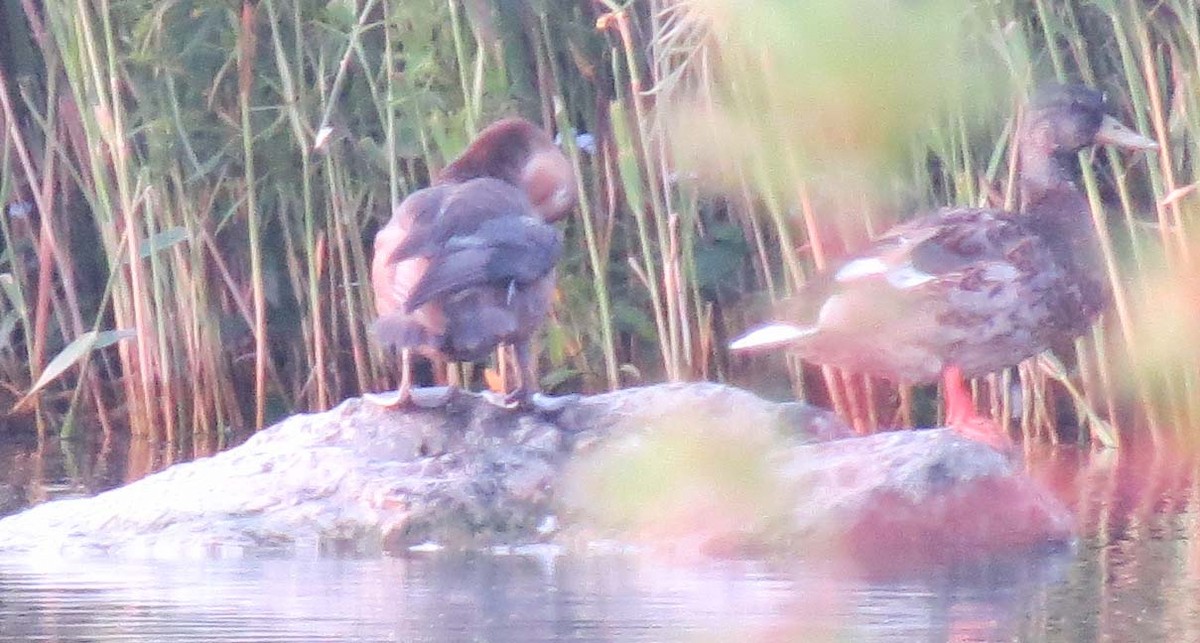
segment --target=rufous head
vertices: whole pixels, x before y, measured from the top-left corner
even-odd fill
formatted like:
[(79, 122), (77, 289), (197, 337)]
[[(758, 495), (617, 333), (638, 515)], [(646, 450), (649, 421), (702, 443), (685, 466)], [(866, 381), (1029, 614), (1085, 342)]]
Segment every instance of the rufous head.
[(554, 221), (562, 218), (574, 207), (577, 197), (576, 181), (571, 163), (545, 132), (529, 121), (522, 118), (506, 118), (491, 124), (480, 133), (460, 156), (442, 170), (436, 179), (437, 184), (459, 182), (486, 176), (499, 179), (521, 187), (543, 220)]

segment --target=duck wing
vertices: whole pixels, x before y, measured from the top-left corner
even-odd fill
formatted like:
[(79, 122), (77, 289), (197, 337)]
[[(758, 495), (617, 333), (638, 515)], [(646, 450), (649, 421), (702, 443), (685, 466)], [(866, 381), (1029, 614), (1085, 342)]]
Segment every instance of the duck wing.
[(835, 270), (815, 278), (799, 294), (780, 302), (775, 322), (756, 328), (731, 344), (733, 349), (754, 349), (787, 344), (812, 361), (902, 381), (931, 381), (946, 363), (958, 363), (968, 372), (984, 372), (1015, 362), (1045, 347), (1047, 331), (1074, 306), (1077, 290), (1049, 242), (1033, 232), (1019, 214), (987, 209), (962, 208), (938, 211), (896, 227)]
[[(1010, 262), (1015, 250), (1038, 239), (1016, 214), (1000, 210), (979, 208), (957, 208), (940, 210), (895, 227), (873, 242), (871, 246), (841, 266), (832, 276), (840, 284), (850, 284), (862, 279), (883, 279), (896, 288), (905, 290), (940, 281), (954, 280), (990, 264)], [(1037, 250), (1044, 251), (1044, 247), (1039, 243)]]
[(526, 207), (491, 211), (485, 216), (479, 216), (479, 211), (465, 218), (456, 206), (475, 207), (474, 199), (449, 199), (444, 203), (443, 218), (461, 223), (455, 227), (444, 227), (434, 236), (440, 243), (430, 243), (422, 247), (420, 254), (428, 259), (428, 266), (423, 276), (408, 294), (404, 307), (410, 312), (429, 302), (453, 293), (481, 286), (489, 286), (513, 290), (520, 289), (550, 274), (562, 255), (562, 232), (533, 214), (523, 196), (517, 193)]
[[(864, 300), (864, 307), (921, 299), (929, 291), (942, 291), (981, 271), (988, 274), (1007, 275), (1014, 271), (1004, 268), (1014, 260), (1023, 266), (1048, 260), (1043, 244), (1027, 230), (1017, 215), (999, 210), (975, 208), (943, 209), (894, 227), (833, 270), (815, 276), (796, 294), (779, 302), (776, 316), (804, 325), (816, 325), (827, 304), (835, 298), (839, 306), (847, 300)], [(1035, 255), (1032, 262), (1026, 260), (1028, 254)]]
[(428, 198), (424, 201), (434, 206), (414, 210), (410, 216), (406, 238), (392, 250), (390, 261), (401, 261), (420, 256), (434, 256), (453, 239), (474, 234), (482, 226), (493, 219), (529, 215), (534, 211), (526, 195), (513, 185), (497, 179), (485, 177), (458, 183), (435, 185), (423, 191), (436, 194), (436, 199)]

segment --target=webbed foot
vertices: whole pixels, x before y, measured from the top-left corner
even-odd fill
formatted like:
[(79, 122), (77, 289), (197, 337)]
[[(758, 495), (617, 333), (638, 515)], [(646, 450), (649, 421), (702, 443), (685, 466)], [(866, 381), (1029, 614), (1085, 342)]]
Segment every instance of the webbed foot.
[(582, 397), (577, 394), (569, 394), (557, 396), (551, 396), (539, 392), (528, 396), (527, 403), (533, 411), (540, 415), (549, 416), (556, 416), (570, 406), (578, 402)]
[(440, 386), (436, 387), (425, 387), (411, 388), (407, 390), (402, 389), (386, 393), (366, 393), (362, 395), (363, 400), (383, 408), (390, 409), (416, 408), (423, 409), (433, 409), (445, 407), (457, 395), (457, 388), (449, 386)]
[(454, 386), (433, 386), (431, 387), (423, 387), (412, 389), (411, 394), (411, 401), (414, 406), (424, 409), (431, 409), (442, 408), (449, 404), (458, 394), (459, 389)]
[(484, 397), (489, 403), (507, 410), (520, 410), (546, 416), (555, 416), (580, 399), (579, 395), (573, 394), (558, 396), (550, 396), (540, 392), (530, 393), (522, 388), (503, 396), (492, 392), (483, 393)]
[(507, 410), (517, 410), (521, 408), (522, 404), (521, 398), (514, 398), (512, 394), (504, 395), (490, 390), (481, 392), (483, 399), (494, 406)]

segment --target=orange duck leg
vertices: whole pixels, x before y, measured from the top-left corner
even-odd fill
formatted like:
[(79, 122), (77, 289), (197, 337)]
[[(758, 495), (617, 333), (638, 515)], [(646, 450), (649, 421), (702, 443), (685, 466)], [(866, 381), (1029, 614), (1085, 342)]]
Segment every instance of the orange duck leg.
[(949, 366), (943, 370), (943, 382), (946, 410), (946, 425), (965, 437), (988, 445), (1004, 454), (1010, 452), (1014, 445), (1007, 433), (995, 420), (981, 416), (976, 411), (970, 390), (967, 386), (960, 368), (956, 366)]

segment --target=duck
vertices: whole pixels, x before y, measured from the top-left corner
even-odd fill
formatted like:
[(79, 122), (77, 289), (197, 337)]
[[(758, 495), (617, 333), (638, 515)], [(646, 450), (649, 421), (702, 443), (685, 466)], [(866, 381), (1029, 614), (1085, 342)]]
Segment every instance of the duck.
[(395, 208), (388, 222), (375, 234), (370, 276), (377, 316), (372, 327), (378, 342), (401, 352), (401, 381), (393, 396), (367, 395), (368, 400), (387, 407), (415, 406), (429, 408), (445, 404), (455, 390), (446, 388), (413, 389), (412, 382), (412, 354), (450, 361), (482, 361), (501, 345), (513, 346), (519, 382), (515, 389), (492, 401), (505, 408), (536, 407), (547, 397), (541, 396), (531, 344), (550, 312), (556, 281), (555, 268), (563, 252), (563, 233), (554, 225), (572, 210), (578, 197), (573, 166), (547, 133), (525, 118), (511, 117), (494, 122), (478, 133), (462, 154), (442, 169), (429, 187), (412, 192)]
[(1006, 452), (1013, 442), (997, 423), (978, 414), (964, 380), (1004, 369), (1084, 334), (1110, 302), (1110, 288), (1088, 202), (1073, 180), (1073, 163), (1080, 150), (1101, 144), (1136, 150), (1154, 150), (1158, 145), (1109, 115), (1104, 94), (1079, 84), (1045, 86), (1033, 95), (1017, 136), (1019, 211), (973, 207), (949, 207), (925, 214), (893, 227), (835, 268), (814, 278), (795, 295), (781, 302), (772, 318), (730, 342), (732, 352), (784, 347), (809, 362), (909, 385), (943, 382), (946, 424), (960, 434)]

